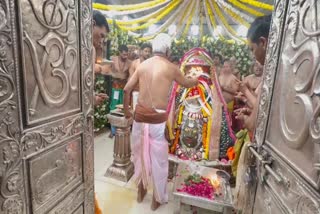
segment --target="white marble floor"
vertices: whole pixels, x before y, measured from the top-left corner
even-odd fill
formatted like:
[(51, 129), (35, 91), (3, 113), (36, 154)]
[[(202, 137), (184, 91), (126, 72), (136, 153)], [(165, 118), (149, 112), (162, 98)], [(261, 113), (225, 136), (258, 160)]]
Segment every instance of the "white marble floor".
[[(108, 138), (109, 133), (105, 132), (100, 134), (95, 137), (94, 147), (95, 157), (95, 161), (94, 165), (95, 169), (95, 190), (99, 205), (103, 212), (103, 214), (147, 214), (151, 213), (160, 214), (172, 214), (179, 213), (179, 209), (177, 203), (173, 200), (172, 189), (173, 183), (169, 181), (168, 189), (170, 193), (169, 198), (169, 203), (160, 207), (157, 211), (151, 211), (150, 207), (151, 205), (152, 193), (150, 190), (143, 203), (140, 204), (136, 202), (137, 191), (135, 185), (130, 181), (127, 183), (120, 182), (104, 176), (107, 169), (112, 163), (113, 159), (113, 139)], [(193, 210), (189, 207), (186, 207), (183, 213), (194, 214), (214, 213), (216, 212)]]

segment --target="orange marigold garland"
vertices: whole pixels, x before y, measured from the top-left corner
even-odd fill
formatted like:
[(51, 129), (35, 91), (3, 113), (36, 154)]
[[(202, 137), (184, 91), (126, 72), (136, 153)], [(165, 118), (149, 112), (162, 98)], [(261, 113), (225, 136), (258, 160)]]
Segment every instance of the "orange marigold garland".
[(177, 122), (175, 128), (176, 126), (176, 130), (174, 142), (170, 149), (170, 153), (173, 154), (174, 154), (176, 149), (179, 142), (179, 141), (181, 130), (180, 131), (182, 121), (182, 117), (184, 109), (184, 107), (182, 106), (179, 108)]

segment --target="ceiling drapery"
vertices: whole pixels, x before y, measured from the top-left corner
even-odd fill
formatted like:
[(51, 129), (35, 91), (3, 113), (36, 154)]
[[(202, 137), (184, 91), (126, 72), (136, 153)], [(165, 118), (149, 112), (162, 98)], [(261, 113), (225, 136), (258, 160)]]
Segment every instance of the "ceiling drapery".
[[(230, 25), (229, 20), (244, 28), (248, 28), (255, 17), (270, 13), (273, 9), (273, 5), (259, 1), (253, 0), (154, 0), (136, 4), (120, 5), (107, 5), (96, 3), (93, 4), (93, 8), (102, 11), (106, 16), (109, 23), (115, 22), (121, 29), (127, 30), (130, 34), (143, 40), (147, 40), (151, 39), (161, 32), (167, 31), (170, 26), (175, 26), (174, 37), (179, 38), (182, 36), (186, 36), (191, 29), (199, 31), (196, 35), (202, 36), (204, 31), (202, 26), (206, 25), (209, 31), (212, 36), (221, 38), (230, 39), (237, 41), (244, 41), (242, 37), (238, 35), (237, 31), (234, 26)], [(159, 25), (152, 31), (146, 32), (144, 31), (155, 24)], [(135, 15), (135, 18), (128, 20), (127, 15)]]

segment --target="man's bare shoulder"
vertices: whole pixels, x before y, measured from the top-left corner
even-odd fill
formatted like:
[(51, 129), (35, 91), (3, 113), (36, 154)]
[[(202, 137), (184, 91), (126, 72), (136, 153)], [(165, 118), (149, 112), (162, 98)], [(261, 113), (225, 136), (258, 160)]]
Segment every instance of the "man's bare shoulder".
[(251, 74), (245, 77), (246, 78), (252, 78), (256, 76), (253, 74)]
[(111, 56), (111, 61), (116, 61), (118, 58), (118, 56)]
[(232, 80), (237, 80), (238, 79), (236, 75), (235, 74), (231, 74), (230, 77)]

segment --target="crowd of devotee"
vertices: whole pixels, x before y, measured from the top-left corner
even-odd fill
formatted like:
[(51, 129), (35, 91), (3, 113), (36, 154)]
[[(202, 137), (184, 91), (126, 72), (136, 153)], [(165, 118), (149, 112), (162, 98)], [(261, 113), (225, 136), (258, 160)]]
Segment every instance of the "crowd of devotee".
[[(195, 48), (186, 53), (182, 59), (170, 55), (170, 50), (172, 39), (169, 35), (161, 33), (150, 43), (141, 44), (138, 54), (129, 53), (129, 49), (125, 44), (119, 47), (118, 56), (111, 56), (111, 62), (104, 65), (99, 64), (94, 57), (95, 73), (99, 73), (112, 76), (112, 90), (110, 94), (96, 94), (95, 105), (101, 104), (108, 96), (111, 111), (122, 105), (125, 117), (134, 119), (131, 143), (132, 157), (135, 167), (135, 177), (138, 187), (138, 203), (142, 202), (146, 194), (149, 185), (153, 184), (153, 193), (152, 210), (156, 210), (160, 205), (168, 202), (167, 182), (168, 174), (168, 155), (172, 154), (184, 160), (220, 160), (233, 161), (233, 174), (244, 173), (237, 171), (237, 165), (241, 164), (240, 155), (242, 146), (235, 143), (240, 140), (235, 134), (244, 129), (247, 136), (252, 137), (255, 126), (265, 55), (271, 17), (265, 16), (256, 19), (252, 24), (248, 33), (248, 45), (255, 58), (252, 63), (248, 76), (242, 76), (237, 67), (238, 59), (234, 56), (229, 58), (218, 54), (208, 53), (205, 49)], [(96, 11), (93, 16), (94, 21), (93, 36), (95, 48), (99, 48), (104, 38), (109, 32), (109, 28), (104, 16)], [(116, 127), (111, 127), (110, 138), (114, 137)], [(244, 191), (238, 186), (238, 197)], [(243, 183), (237, 179), (238, 185)]]

